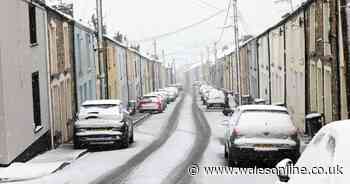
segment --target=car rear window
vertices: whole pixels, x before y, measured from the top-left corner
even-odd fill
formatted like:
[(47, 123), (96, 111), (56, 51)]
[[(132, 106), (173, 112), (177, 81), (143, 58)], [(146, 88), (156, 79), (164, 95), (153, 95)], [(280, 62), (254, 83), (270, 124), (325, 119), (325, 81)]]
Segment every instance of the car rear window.
[(288, 113), (284, 111), (274, 111), (270, 110), (264, 111), (258, 110), (260, 111), (256, 111), (252, 110), (254, 111), (246, 111), (242, 113), (239, 119), (238, 123), (242, 125), (251, 125), (264, 123), (268, 122), (270, 124), (282, 124), (280, 123), (292, 124), (292, 122)]
[(157, 99), (157, 97), (155, 96), (146, 96), (142, 98), (142, 100), (149, 101), (156, 101)]

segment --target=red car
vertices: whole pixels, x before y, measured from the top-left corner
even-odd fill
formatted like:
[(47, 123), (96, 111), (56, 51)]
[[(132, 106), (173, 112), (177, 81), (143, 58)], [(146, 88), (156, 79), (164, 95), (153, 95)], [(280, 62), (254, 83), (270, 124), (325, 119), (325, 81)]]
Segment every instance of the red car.
[(138, 104), (139, 113), (140, 112), (142, 113), (146, 111), (157, 112), (162, 113), (164, 111), (165, 107), (163, 103), (162, 102), (161, 96), (155, 95), (146, 95), (141, 98)]

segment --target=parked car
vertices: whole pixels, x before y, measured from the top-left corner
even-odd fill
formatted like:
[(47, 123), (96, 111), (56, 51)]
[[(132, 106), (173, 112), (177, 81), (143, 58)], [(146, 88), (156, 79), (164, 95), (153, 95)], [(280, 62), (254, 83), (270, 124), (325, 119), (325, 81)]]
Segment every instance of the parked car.
[(206, 105), (206, 100), (211, 90), (215, 89), (210, 86), (204, 85), (202, 86), (201, 86), (199, 91), (201, 98), (201, 99), (203, 103), (203, 105)]
[(220, 107), (224, 108), (226, 104), (225, 103), (225, 94), (221, 91), (215, 89), (210, 91), (209, 90), (208, 96), (206, 98), (206, 103), (207, 109), (211, 108), (212, 107)]
[(134, 141), (133, 132), (133, 123), (129, 115), (121, 101), (117, 100), (94, 100), (90, 101), (87, 101), (83, 103), (78, 114), (78, 118), (74, 125), (74, 148), (77, 149), (83, 148), (85, 146), (102, 144), (103, 145), (107, 144), (114, 145), (121, 145), (126, 148)]
[(167, 88), (163, 89), (160, 89), (157, 91), (162, 92), (163, 92), (167, 94), (167, 100), (168, 98), (167, 102), (172, 102), (176, 100), (177, 96), (176, 92), (172, 91), (174, 90), (170, 90)]
[[(308, 172), (313, 170), (321, 173), (315, 174), (314, 173), (308, 174), (296, 173), (292, 174), (284, 172), (279, 173), (277, 184), (282, 184), (317, 183), (345, 184), (349, 183), (348, 173), (350, 172), (350, 158), (348, 149), (350, 145), (349, 140), (350, 120), (345, 120), (329, 123), (320, 130), (318, 132), (307, 146), (295, 165), (291, 165), (294, 164), (290, 158), (285, 158), (276, 165), (277, 168), (286, 168), (292, 166), (296, 168), (305, 168)], [(332, 173), (322, 173), (323, 168), (326, 172), (334, 172)], [(320, 168), (315, 170), (314, 167)]]
[(144, 113), (142, 112), (149, 111), (153, 112), (155, 111), (161, 113), (164, 111), (166, 102), (165, 103), (163, 98), (159, 95), (153, 94), (149, 94), (144, 96), (140, 99), (138, 106), (139, 112)]
[(233, 166), (243, 161), (254, 161), (273, 162), (278, 161), (287, 155), (294, 160), (298, 158), (300, 153), (299, 152), (300, 142), (297, 135), (297, 131), (286, 108), (272, 105), (246, 105), (237, 107), (234, 113), (228, 122), (225, 123), (226, 128), (225, 133), (225, 156), (227, 159), (230, 166)]
[(164, 110), (167, 106), (167, 104), (169, 104), (171, 102), (170, 97), (168, 93), (169, 92), (163, 91), (158, 91), (156, 92), (152, 92), (151, 95), (156, 95), (161, 97), (162, 99), (163, 104), (164, 102)]

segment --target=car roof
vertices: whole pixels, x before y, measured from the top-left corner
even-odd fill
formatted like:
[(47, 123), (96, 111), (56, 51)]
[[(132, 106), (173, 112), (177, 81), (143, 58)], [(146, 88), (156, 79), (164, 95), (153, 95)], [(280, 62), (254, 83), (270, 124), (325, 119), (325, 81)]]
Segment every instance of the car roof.
[(279, 106), (273, 105), (243, 105), (238, 107), (241, 111), (256, 110), (270, 110), (275, 111), (273, 110), (278, 111), (284, 111), (288, 112), (287, 109), (287, 108)]
[(119, 105), (123, 102), (120, 100), (89, 100), (85, 101), (82, 105), (84, 106), (85, 105), (107, 105), (105, 104), (112, 105)]
[(350, 125), (350, 120), (342, 120), (340, 121), (336, 121), (329, 123), (322, 128), (323, 129), (327, 131), (328, 130), (329, 132), (329, 130), (338, 135), (342, 137), (342, 136), (349, 137)]

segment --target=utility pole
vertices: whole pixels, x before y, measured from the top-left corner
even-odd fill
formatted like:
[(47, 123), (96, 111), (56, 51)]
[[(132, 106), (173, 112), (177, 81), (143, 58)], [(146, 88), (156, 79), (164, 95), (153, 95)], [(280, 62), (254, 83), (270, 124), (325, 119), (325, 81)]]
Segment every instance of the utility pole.
[[(215, 84), (217, 85), (219, 85), (219, 79), (218, 75), (219, 76), (218, 74), (217, 59), (218, 59), (217, 56), (217, 42), (214, 42), (214, 64), (215, 68), (214, 66), (215, 70)], [(218, 87), (220, 86), (216, 86)]]
[[(207, 82), (213, 83), (214, 75), (210, 69), (210, 67), (209, 68), (208, 66), (209, 78), (208, 76), (209, 81)], [(207, 57), (206, 62), (208, 65), (209, 66), (210, 66), (210, 62), (209, 63), (210, 59), (210, 49), (208, 46), (206, 47)]]
[[(165, 87), (165, 83), (167, 82), (164, 81), (165, 79), (163, 75), (163, 74), (162, 70), (160, 73), (162, 82), (161, 83), (161, 88), (164, 88)], [(166, 51), (162, 50), (162, 61), (163, 59), (162, 66), (164, 66), (165, 68), (166, 64), (165, 66), (166, 62), (165, 56), (165, 52)]]
[(235, 49), (237, 72), (237, 82), (238, 98), (239, 105), (243, 104), (242, 103), (242, 95), (241, 80), (240, 61), (239, 44), (239, 38), (238, 21), (238, 13), (237, 0), (233, 0), (233, 9), (234, 17), (233, 15), (234, 21), (234, 37)]
[(154, 42), (154, 59), (157, 59), (157, 43), (155, 39)]
[(106, 99), (106, 86), (105, 73), (105, 69), (103, 55), (104, 50), (103, 45), (103, 34), (102, 30), (103, 26), (102, 13), (102, 0), (96, 0), (96, 11), (98, 26), (98, 31), (97, 29), (98, 35), (98, 40), (97, 38), (98, 44), (98, 49), (97, 47), (98, 57), (99, 70), (100, 88), (100, 95), (102, 99)]

